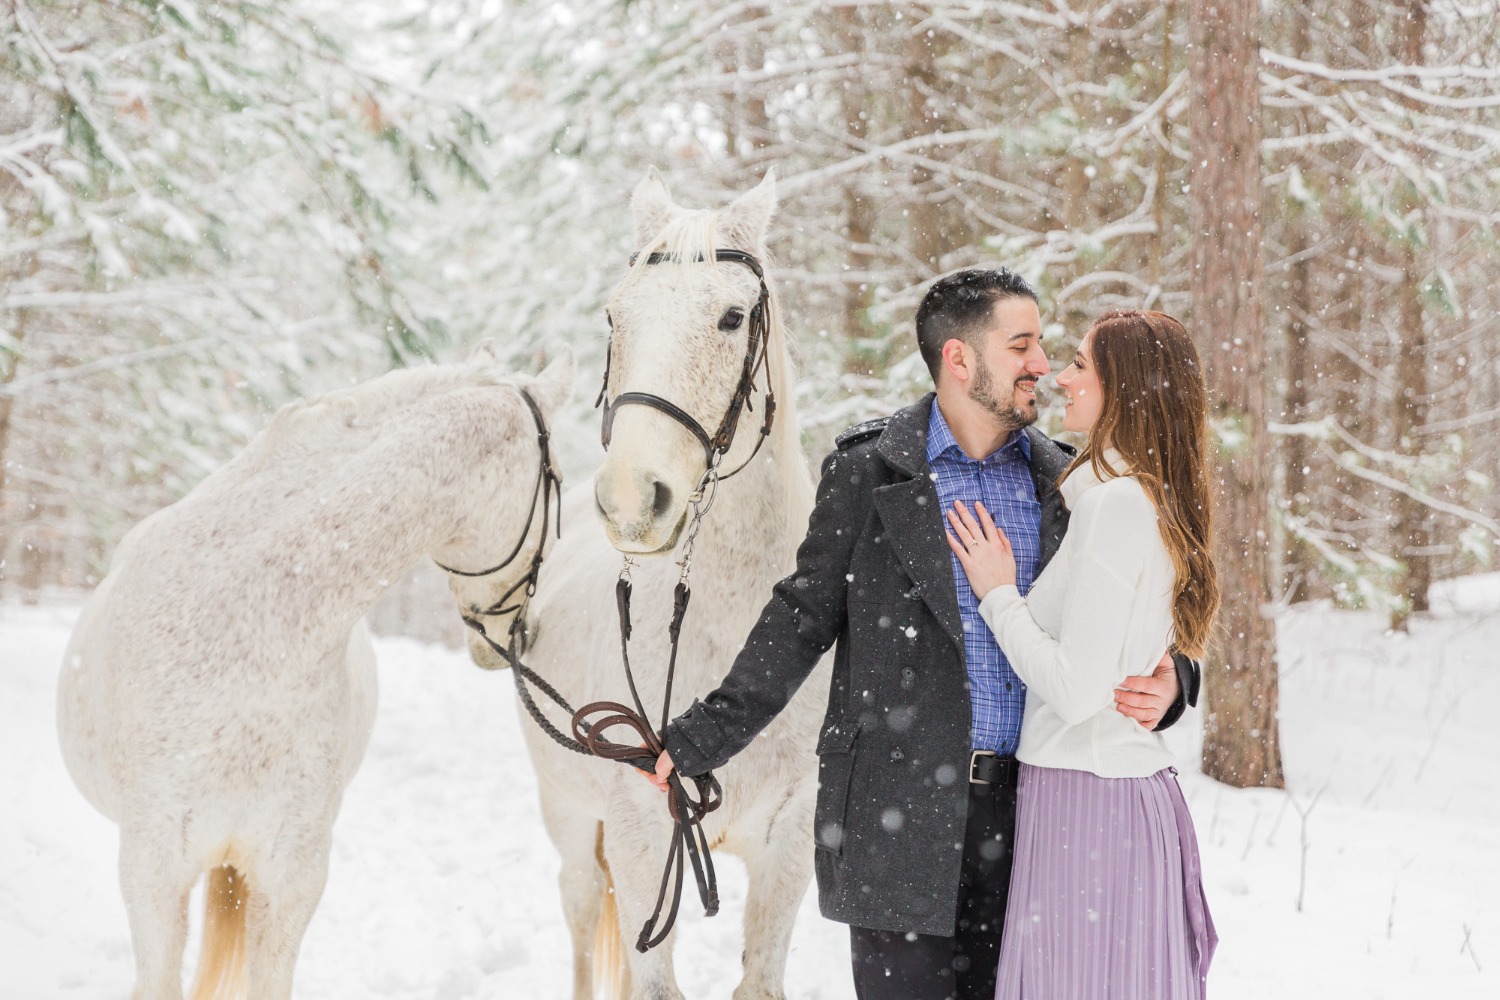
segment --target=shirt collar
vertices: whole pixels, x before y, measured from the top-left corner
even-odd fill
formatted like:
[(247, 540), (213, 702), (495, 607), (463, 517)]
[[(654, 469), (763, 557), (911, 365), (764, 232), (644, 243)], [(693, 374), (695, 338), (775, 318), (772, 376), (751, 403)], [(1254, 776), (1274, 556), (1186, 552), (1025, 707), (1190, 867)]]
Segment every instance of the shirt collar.
[[(963, 451), (953, 434), (935, 398), (929, 419), (926, 457), (929, 465), (940, 456), (963, 462), (974, 462)], [(1006, 460), (1008, 449), (1017, 448), (1026, 462), (1031, 462), (1031, 441), (1023, 428), (1017, 428), (994, 452), (980, 460), (980, 464)]]

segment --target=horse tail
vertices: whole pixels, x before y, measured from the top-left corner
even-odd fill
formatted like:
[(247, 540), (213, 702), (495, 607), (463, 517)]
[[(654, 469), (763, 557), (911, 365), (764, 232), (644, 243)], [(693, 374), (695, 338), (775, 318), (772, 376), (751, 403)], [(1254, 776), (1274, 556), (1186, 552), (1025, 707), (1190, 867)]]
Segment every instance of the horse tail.
[(190, 1000), (231, 1000), (246, 996), (246, 916), (249, 900), (249, 890), (243, 876), (235, 867), (227, 863), (209, 870), (205, 897), (202, 947)]
[(595, 996), (603, 1000), (622, 1000), (629, 995), (629, 969), (624, 957), (615, 887), (602, 851), (602, 824), (600, 824), (599, 842), (596, 857), (604, 876), (602, 887), (602, 896), (593, 949), (593, 978)]

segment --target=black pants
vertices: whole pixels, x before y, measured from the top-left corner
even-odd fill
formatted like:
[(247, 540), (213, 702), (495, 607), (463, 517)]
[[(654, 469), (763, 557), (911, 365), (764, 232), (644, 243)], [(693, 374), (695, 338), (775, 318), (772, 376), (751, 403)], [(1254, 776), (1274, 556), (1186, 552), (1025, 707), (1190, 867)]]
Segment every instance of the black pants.
[(953, 937), (850, 928), (854, 987), (859, 1000), (993, 1000), (1002, 930), (1010, 880), (1015, 823), (1016, 791), (1013, 779), (1003, 784), (971, 784), (955, 932)]

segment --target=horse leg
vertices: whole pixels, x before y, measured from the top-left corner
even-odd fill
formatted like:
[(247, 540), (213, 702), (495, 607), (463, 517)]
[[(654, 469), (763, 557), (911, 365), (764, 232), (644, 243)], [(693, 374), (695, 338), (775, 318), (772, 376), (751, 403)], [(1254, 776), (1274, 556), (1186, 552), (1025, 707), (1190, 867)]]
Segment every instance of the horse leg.
[[(559, 889), (573, 950), (573, 995), (576, 1000), (594, 1000), (596, 970), (607, 988), (609, 978), (620, 979), (618, 930), (600, 927), (606, 893), (610, 891), (609, 877), (602, 864), (601, 843), (601, 824), (593, 817), (568, 808), (559, 795), (549, 794), (544, 784), (541, 799), (544, 827), (561, 859)], [(616, 959), (615, 963), (599, 963), (600, 951), (611, 951)], [(599, 941), (606, 934), (614, 934), (614, 942)], [(602, 964), (613, 964), (615, 968), (595, 968)]]
[[(648, 820), (630, 803), (617, 796), (612, 801), (605, 827), (605, 855), (615, 887), (620, 927), (627, 943), (630, 981), (629, 1000), (685, 1000), (675, 980), (672, 958), (675, 932), (661, 943), (643, 954), (634, 949), (634, 939), (654, 908), (673, 829), (667, 821), (664, 803), (658, 798), (651, 802), (661, 813), (661, 818)], [(684, 898), (692, 906), (692, 875), (688, 872), (685, 876)]]
[(809, 834), (813, 827), (812, 795), (798, 789), (773, 816), (763, 836), (758, 827), (742, 838), (735, 838), (732, 845), (746, 865), (747, 883), (744, 923), (743, 978), (733, 994), (734, 1000), (784, 1000), (784, 976), (791, 935), (799, 906), (813, 874), (814, 849)]
[(282, 831), (274, 847), (251, 862), (247, 896), (248, 995), (256, 1000), (290, 1000), (295, 966), (302, 941), (326, 885), (331, 843), (331, 819), (325, 824), (296, 831)]
[(164, 847), (170, 839), (122, 827), (119, 863), (121, 887), (129, 922), (136, 965), (137, 981), (131, 1000), (182, 1000), (181, 975), (187, 932), (187, 899), (198, 873), (188, 869), (182, 858)]

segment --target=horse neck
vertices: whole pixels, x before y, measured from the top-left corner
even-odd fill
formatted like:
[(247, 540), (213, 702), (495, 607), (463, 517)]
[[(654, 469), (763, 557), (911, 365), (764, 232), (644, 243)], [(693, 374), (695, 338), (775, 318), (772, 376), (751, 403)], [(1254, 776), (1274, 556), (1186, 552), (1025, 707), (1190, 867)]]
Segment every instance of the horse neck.
[[(452, 448), (404, 427), (332, 465), (325, 457), (304, 470), (306, 486), (298, 490), (277, 527), (276, 545), (294, 565), (294, 576), (305, 581), (307, 609), (288, 608), (305, 621), (310, 631), (325, 621), (334, 632), (345, 631), (401, 576), (451, 535), (464, 515), (461, 458)], [(271, 495), (278, 495), (291, 471), (267, 469)]]
[[(720, 483), (712, 507), (702, 525), (695, 547), (695, 563), (721, 565), (727, 572), (696, 575), (695, 589), (717, 586), (739, 589), (745, 571), (760, 568), (762, 577), (774, 582), (788, 570), (812, 508), (813, 490), (801, 444), (796, 409), (787, 386), (778, 385), (776, 423), (758, 453), (740, 472)], [(759, 435), (759, 403), (755, 414), (747, 415), (738, 432), (742, 435)]]

